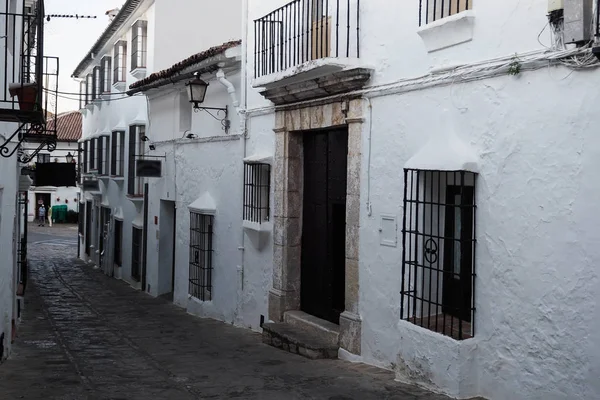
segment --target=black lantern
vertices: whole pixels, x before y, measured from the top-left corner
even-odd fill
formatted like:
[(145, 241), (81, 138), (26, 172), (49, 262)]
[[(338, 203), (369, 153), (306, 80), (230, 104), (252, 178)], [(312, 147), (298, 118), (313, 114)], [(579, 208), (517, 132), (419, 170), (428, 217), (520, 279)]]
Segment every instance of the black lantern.
[(202, 80), (197, 76), (195, 79), (187, 83), (186, 86), (188, 86), (188, 94), (190, 102), (194, 104), (194, 108), (197, 109), (199, 108), (199, 104), (203, 103), (206, 95), (207, 88), (209, 84)]
[(69, 151), (68, 154), (65, 156), (67, 164), (68, 163), (73, 163), (74, 158), (72, 154)]

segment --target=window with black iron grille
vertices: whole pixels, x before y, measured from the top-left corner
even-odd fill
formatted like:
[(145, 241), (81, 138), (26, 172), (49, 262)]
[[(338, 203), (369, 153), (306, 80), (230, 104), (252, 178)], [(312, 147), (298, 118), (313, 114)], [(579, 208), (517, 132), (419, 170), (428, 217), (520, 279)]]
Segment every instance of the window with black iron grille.
[(127, 51), (127, 41), (121, 40), (115, 44), (114, 51), (113, 64), (114, 62), (113, 71), (114, 69), (113, 83), (126, 82), (127, 65), (126, 67)]
[(136, 177), (136, 160), (143, 159), (145, 151), (145, 145), (143, 139), (145, 136), (145, 126), (141, 125), (131, 125), (129, 133), (129, 151), (128, 174), (128, 196), (143, 196), (143, 178), (139, 177)]
[(113, 131), (112, 134), (112, 138), (111, 143), (112, 147), (111, 152), (111, 176), (122, 177), (124, 174), (124, 158), (125, 136), (125, 131)]
[(43, 164), (46, 163), (50, 163), (51, 161), (51, 159), (50, 154), (46, 154), (42, 153), (37, 155), (37, 163)]
[(105, 138), (106, 137), (102, 136), (97, 139), (97, 147), (96, 151), (97, 155), (97, 165), (98, 175), (105, 175), (104, 166), (105, 168), (104, 152)]
[(132, 278), (137, 281), (141, 281), (141, 272), (142, 252), (143, 248), (142, 239), (142, 229), (134, 227), (132, 229), (132, 253), (131, 274)]
[(102, 92), (102, 84), (101, 80), (102, 80), (101, 68), (100, 66), (96, 66), (93, 70), (94, 86), (94, 97), (97, 99)]
[(213, 246), (212, 242), (213, 236), (213, 215), (200, 214), (192, 212), (190, 226), (189, 283), (189, 294), (194, 297), (202, 301), (210, 301), (212, 298), (212, 266)]
[(86, 97), (87, 99), (86, 104), (88, 104), (94, 101), (95, 99), (94, 83), (93, 76), (92, 74), (88, 74), (86, 78), (87, 91), (87, 95)]
[(404, 202), (402, 238), (403, 252), (401, 300), (401, 318), (424, 328), (461, 340), (474, 337), (474, 311), (476, 223), (475, 218), (476, 205), (475, 194), (476, 174), (465, 171), (437, 171), (406, 169), (404, 173)]
[(122, 266), (122, 250), (123, 228), (123, 221), (115, 219), (114, 230), (115, 228), (114, 245), (114, 264), (119, 265), (117, 266)]
[(270, 177), (271, 165), (262, 163), (244, 163), (244, 192), (243, 219), (247, 221), (259, 223), (269, 221), (270, 217), (270, 206), (269, 202), (270, 186)]
[(85, 81), (81, 81), (80, 84), (79, 106), (80, 109), (83, 109), (87, 104), (87, 82)]
[(472, 9), (474, 0), (419, 0), (419, 25), (421, 26), (435, 21), (458, 13), (464, 11)]
[(97, 140), (98, 139), (94, 138), (90, 140), (89, 153), (90, 151), (90, 170), (96, 170), (97, 168), (97, 159), (98, 155), (97, 148), (96, 143), (97, 145)]
[(88, 156), (89, 140), (85, 140), (83, 143), (83, 173), (87, 173), (89, 164), (88, 163)]
[(102, 164), (102, 175), (108, 175), (109, 173), (109, 169), (110, 163), (109, 163), (111, 151), (111, 140), (110, 136), (106, 135), (101, 137), (102, 141), (103, 156), (101, 164)]
[(102, 58), (101, 62), (100, 81), (101, 79), (100, 86), (100, 93), (102, 94), (111, 93), (111, 78), (110, 80), (112, 68), (111, 63), (111, 56), (106, 56)]
[(360, 1), (340, 0), (293, 0), (287, 4), (254, 21), (255, 50), (254, 55), (255, 77), (267, 75), (313, 60), (329, 57), (360, 57)]
[(147, 50), (147, 21), (139, 20), (132, 26), (132, 43), (131, 66), (132, 71), (138, 68), (146, 68)]

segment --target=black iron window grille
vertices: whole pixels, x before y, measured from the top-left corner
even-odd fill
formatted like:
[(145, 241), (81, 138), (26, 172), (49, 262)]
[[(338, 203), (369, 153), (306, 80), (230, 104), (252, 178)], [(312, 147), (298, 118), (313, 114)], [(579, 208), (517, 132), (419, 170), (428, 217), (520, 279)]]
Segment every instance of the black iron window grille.
[(131, 276), (134, 280), (139, 282), (141, 279), (141, 271), (142, 253), (143, 247), (142, 240), (142, 236), (143, 230), (138, 228), (134, 227), (132, 229), (132, 253), (131, 272)]
[(114, 238), (114, 264), (118, 266), (122, 266), (122, 250), (123, 228), (123, 223), (121, 220), (115, 219), (114, 222), (115, 235)]
[(100, 89), (99, 93), (102, 94), (111, 93), (111, 73), (112, 69), (111, 64), (111, 56), (106, 56), (102, 58), (101, 63), (100, 80), (101, 78), (100, 85)]
[(194, 297), (202, 301), (208, 301), (212, 300), (212, 285), (213, 231), (213, 221), (214, 217), (211, 215), (202, 214), (191, 212), (190, 233), (189, 275), (189, 294)]
[(128, 174), (128, 195), (136, 197), (143, 196), (144, 191), (143, 184), (144, 183), (143, 178), (136, 176), (136, 160), (144, 158), (145, 150), (145, 142), (142, 140), (145, 136), (145, 126), (141, 125), (131, 125), (129, 133), (129, 151)]
[(360, 57), (359, 43), (360, 39), (360, 0), (295, 0), (259, 19), (254, 21), (254, 31), (255, 43), (254, 56), (255, 78), (274, 73), (309, 61), (327, 57)]
[(404, 205), (402, 239), (403, 251), (401, 302), (401, 318), (422, 327), (451, 337), (458, 340), (468, 339), (474, 336), (475, 251), (476, 239), (475, 230), (476, 222), (475, 218), (476, 204), (475, 194), (476, 174), (464, 171), (432, 171), (404, 169)]
[(270, 179), (271, 165), (262, 163), (244, 163), (244, 193), (243, 216), (243, 220), (259, 223), (269, 221), (270, 217), (270, 206), (269, 202), (270, 188)]
[(106, 137), (102, 136), (97, 139), (97, 167), (98, 175), (105, 175), (105, 169), (104, 171), (106, 159), (105, 161), (104, 157), (104, 154), (105, 138)]
[(125, 138), (125, 131), (113, 131), (112, 134), (112, 138), (111, 142), (112, 146), (111, 157), (111, 175), (117, 177), (122, 177), (124, 174), (124, 160)]
[(97, 66), (93, 68), (94, 86), (94, 98), (97, 99), (100, 95), (102, 92), (102, 74), (101, 67)]
[(419, 26), (430, 23), (435, 21), (458, 13), (464, 11), (472, 9), (474, 0), (419, 0)]
[(95, 100), (96, 96), (94, 84), (94, 77), (92, 73), (91, 73), (86, 76), (87, 87), (87, 103), (89, 104), (93, 102)]
[(113, 71), (114, 69), (113, 83), (125, 82), (126, 80), (127, 66), (126, 68), (127, 52), (127, 41), (121, 40), (115, 44), (114, 51), (113, 64), (114, 62)]
[(89, 155), (90, 161), (90, 170), (92, 171), (97, 170), (97, 159), (98, 155), (97, 148), (96, 143), (97, 145), (97, 140), (98, 139), (94, 138), (90, 140), (89, 146), (89, 150), (90, 156)]
[(131, 66), (132, 71), (138, 68), (145, 68), (147, 59), (147, 21), (139, 20), (132, 26), (132, 43)]
[(88, 173), (88, 158), (89, 140), (85, 140), (83, 143), (83, 173)]
[(82, 109), (87, 105), (87, 85), (86, 81), (81, 81), (80, 84), (80, 89), (79, 104), (79, 108)]
[(51, 159), (50, 154), (40, 153), (38, 154), (37, 155), (37, 163), (42, 164), (51, 162)]

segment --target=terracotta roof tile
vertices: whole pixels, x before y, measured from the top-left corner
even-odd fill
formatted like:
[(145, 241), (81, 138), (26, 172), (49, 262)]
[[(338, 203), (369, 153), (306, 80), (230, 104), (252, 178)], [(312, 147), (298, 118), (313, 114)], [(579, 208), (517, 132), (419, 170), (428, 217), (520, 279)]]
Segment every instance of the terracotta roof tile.
[(82, 136), (82, 115), (77, 111), (72, 111), (60, 114), (59, 114), (57, 118), (48, 120), (47, 125), (47, 129), (54, 129), (55, 124), (57, 124), (57, 141), (77, 142)]
[(164, 70), (156, 72), (143, 79), (136, 82), (130, 85), (130, 89), (134, 89), (142, 87), (163, 79), (167, 79), (173, 77), (178, 73), (191, 66), (222, 53), (226, 50), (240, 45), (242, 40), (237, 40), (224, 43), (224, 44), (212, 47), (199, 53), (193, 55), (183, 60)]

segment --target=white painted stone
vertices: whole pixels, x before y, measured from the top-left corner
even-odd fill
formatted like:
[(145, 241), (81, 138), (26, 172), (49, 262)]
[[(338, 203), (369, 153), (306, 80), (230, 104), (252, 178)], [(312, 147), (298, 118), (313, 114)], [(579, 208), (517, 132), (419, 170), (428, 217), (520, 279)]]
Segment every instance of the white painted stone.
[(428, 52), (432, 52), (473, 40), (475, 20), (475, 13), (471, 10), (467, 10), (451, 16), (437, 20), (421, 27), (417, 32), (423, 41)]

